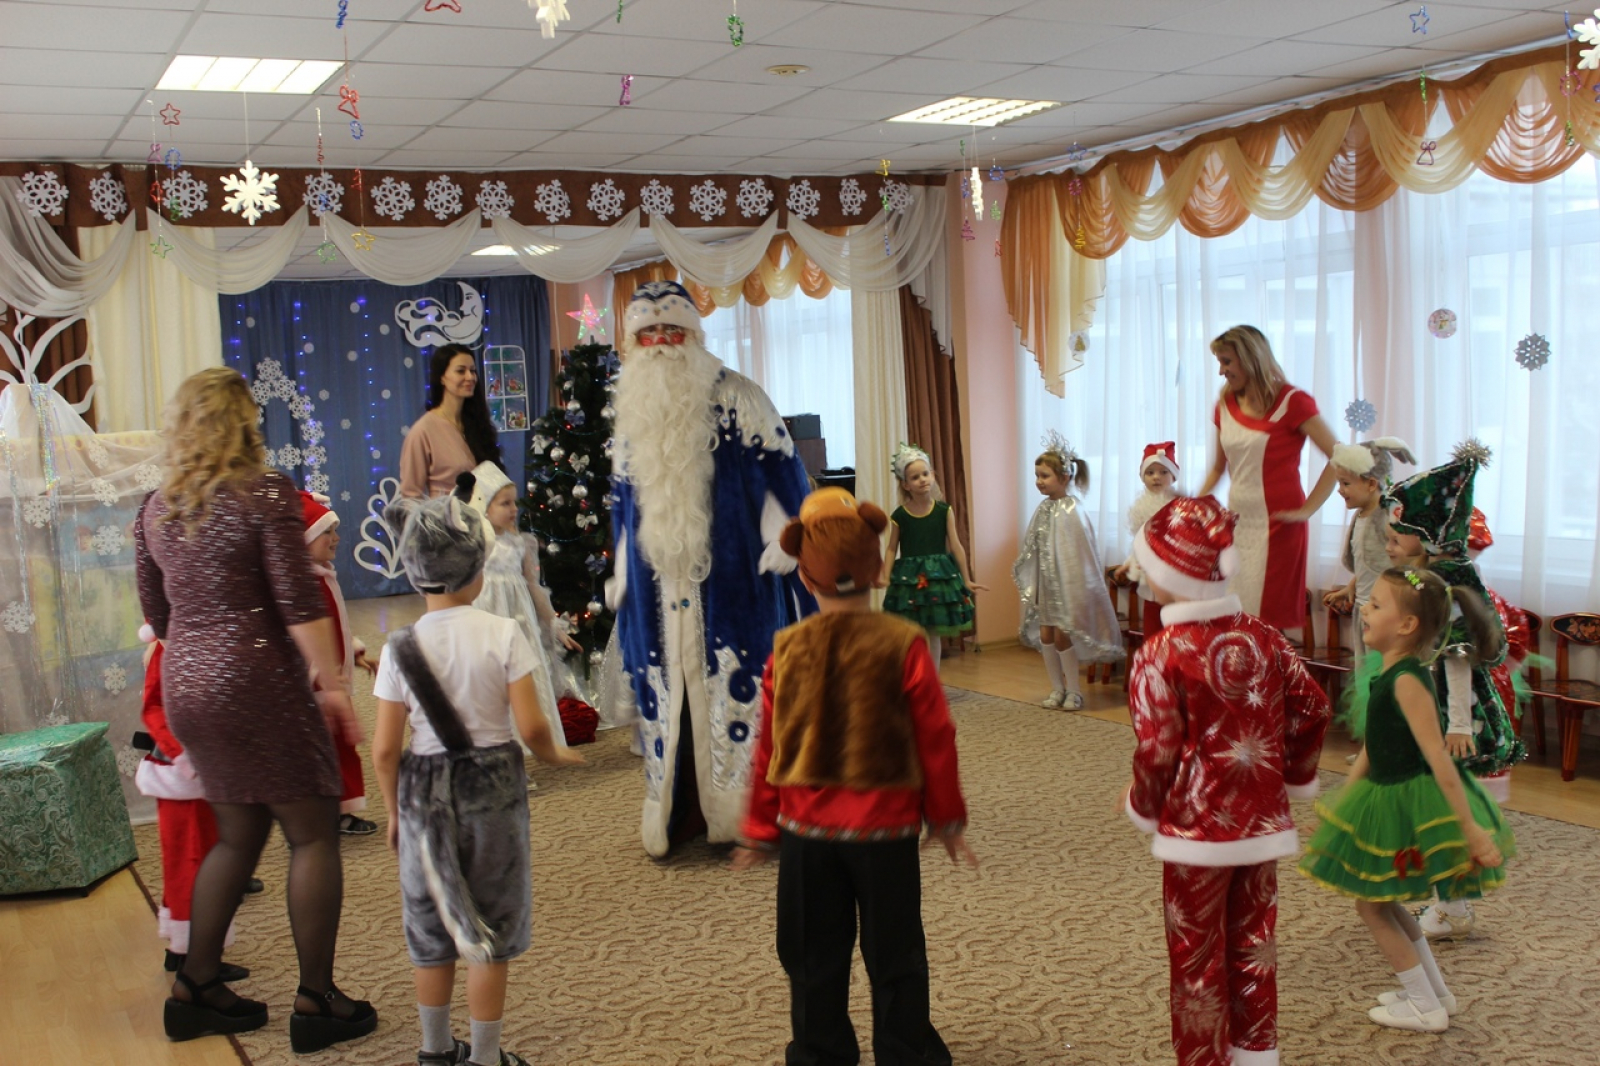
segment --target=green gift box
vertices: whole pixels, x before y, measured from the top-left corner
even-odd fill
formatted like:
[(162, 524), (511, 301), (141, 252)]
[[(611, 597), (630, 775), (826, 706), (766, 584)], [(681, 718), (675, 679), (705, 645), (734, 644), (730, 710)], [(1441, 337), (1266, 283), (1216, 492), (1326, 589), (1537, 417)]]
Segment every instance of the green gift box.
[(85, 887), (138, 857), (113, 750), (106, 737), (106, 722), (65, 725), (0, 736), (0, 896)]

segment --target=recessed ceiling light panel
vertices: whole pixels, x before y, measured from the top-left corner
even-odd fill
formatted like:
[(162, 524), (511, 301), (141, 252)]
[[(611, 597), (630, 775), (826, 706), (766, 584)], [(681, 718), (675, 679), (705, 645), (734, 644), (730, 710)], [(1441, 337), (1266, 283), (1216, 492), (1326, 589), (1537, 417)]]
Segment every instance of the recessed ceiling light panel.
[(330, 61), (179, 55), (174, 58), (156, 86), (160, 90), (172, 90), (271, 93), (308, 95), (316, 92), (343, 64), (338, 61)]
[(1010, 100), (994, 98), (954, 97), (892, 118), (887, 121), (952, 125), (993, 127), (1061, 106), (1060, 102)]

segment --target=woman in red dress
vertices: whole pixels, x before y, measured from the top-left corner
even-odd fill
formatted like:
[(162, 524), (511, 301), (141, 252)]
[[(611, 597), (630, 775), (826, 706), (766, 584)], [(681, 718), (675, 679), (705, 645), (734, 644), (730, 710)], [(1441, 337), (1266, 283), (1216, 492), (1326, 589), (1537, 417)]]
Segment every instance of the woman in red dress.
[(1213, 414), (1219, 440), (1212, 466), (1198, 496), (1209, 495), (1225, 472), (1230, 476), (1228, 507), (1240, 516), (1234, 537), (1241, 563), (1228, 589), (1239, 596), (1245, 611), (1280, 629), (1301, 629), (1306, 619), (1306, 562), (1308, 538), (1304, 520), (1292, 513), (1311, 514), (1325, 502), (1336, 484), (1331, 466), (1326, 467), (1309, 497), (1304, 492), (1300, 476), (1301, 454), (1308, 437), (1330, 459), (1336, 441), (1310, 395), (1288, 384), (1265, 336), (1253, 326), (1239, 325), (1221, 334), (1210, 344), (1225, 383)]

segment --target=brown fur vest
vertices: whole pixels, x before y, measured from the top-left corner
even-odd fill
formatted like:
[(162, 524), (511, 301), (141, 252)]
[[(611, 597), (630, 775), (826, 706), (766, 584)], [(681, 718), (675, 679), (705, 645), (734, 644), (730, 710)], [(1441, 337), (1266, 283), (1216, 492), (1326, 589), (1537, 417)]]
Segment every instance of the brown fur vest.
[(878, 613), (818, 614), (779, 632), (774, 641), (773, 670), (772, 752), (767, 781), (776, 786), (839, 787), (861, 790), (921, 787), (922, 777), (911, 714), (903, 687), (905, 657), (922, 628), (899, 617)]

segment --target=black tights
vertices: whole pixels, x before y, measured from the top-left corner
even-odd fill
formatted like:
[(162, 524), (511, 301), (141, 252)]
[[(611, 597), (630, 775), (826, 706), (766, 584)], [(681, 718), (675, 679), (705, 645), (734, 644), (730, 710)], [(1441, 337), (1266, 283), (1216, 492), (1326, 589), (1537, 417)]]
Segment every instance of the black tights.
[[(275, 820), (291, 849), (287, 891), (288, 911), (299, 964), (300, 984), (320, 992), (333, 988), (333, 965), (342, 901), (342, 876), (337, 797), (317, 797), (279, 804), (213, 804), (219, 838), (196, 874), (191, 905), (190, 949), (182, 972), (198, 986), (214, 979), (220, 966), (224, 939)], [(226, 1006), (225, 997), (206, 997), (215, 1006)]]

